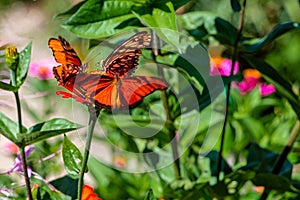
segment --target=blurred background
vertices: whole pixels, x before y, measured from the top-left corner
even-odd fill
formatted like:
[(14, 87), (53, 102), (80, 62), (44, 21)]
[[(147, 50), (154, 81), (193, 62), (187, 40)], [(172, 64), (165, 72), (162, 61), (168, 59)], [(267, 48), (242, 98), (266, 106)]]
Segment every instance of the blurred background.
[[(60, 26), (65, 19), (55, 16), (67, 10), (80, 1), (76, 0), (0, 0), (0, 47), (2, 56), (6, 45), (15, 45), (20, 52), (28, 43), (32, 42), (32, 53), (28, 79), (20, 91), (23, 111), (26, 115), (23, 122), (25, 126), (29, 126), (47, 119), (55, 117), (60, 117), (72, 120), (73, 117), (72, 112), (65, 112), (65, 110), (71, 110), (71, 104), (66, 100), (62, 101), (55, 93), (57, 89), (57, 81), (53, 79), (52, 71), (52, 67), (56, 65), (51, 52), (47, 44), (49, 38), (61, 35), (65, 37), (79, 53), (79, 55), (85, 55), (85, 52), (79, 51), (85, 43), (85, 39), (80, 39), (65, 30)], [(275, 25), (287, 21), (300, 21), (299, 0), (252, 0), (247, 2), (245, 21), (244, 35), (254, 37), (262, 37), (271, 31)], [(299, 31), (292, 31), (282, 36), (271, 45), (267, 47), (266, 52), (262, 52), (269, 63), (277, 69), (285, 78), (289, 80), (298, 91), (300, 80), (300, 58), (299, 54), (300, 50), (300, 36)], [(208, 11), (229, 21), (236, 25), (238, 20), (238, 14), (232, 12), (229, 0), (224, 1), (214, 0), (192, 0), (177, 12), (180, 15), (192, 11)], [(13, 146), (2, 136), (0, 136), (0, 171), (4, 171), (10, 168), (13, 161), (12, 156), (16, 153)], [(14, 99), (13, 94), (0, 90), (0, 110), (13, 119), (17, 119)], [(52, 141), (42, 142), (39, 146), (41, 152), (46, 155), (59, 151), (60, 147), (61, 138), (56, 138)], [(0, 80), (4, 81), (9, 77), (8, 70), (4, 64), (4, 60), (1, 56), (0, 61)], [(56, 161), (52, 160), (42, 166), (51, 168), (51, 170), (55, 169), (57, 174), (61, 173), (62, 169), (56, 166)], [(295, 120), (295, 115), (287, 112), (285, 117), (292, 116)], [(61, 155), (57, 159), (61, 162)], [(289, 136), (285, 134), (285, 139)], [(43, 177), (47, 174), (41, 174)], [(284, 144), (283, 140), (279, 141)]]

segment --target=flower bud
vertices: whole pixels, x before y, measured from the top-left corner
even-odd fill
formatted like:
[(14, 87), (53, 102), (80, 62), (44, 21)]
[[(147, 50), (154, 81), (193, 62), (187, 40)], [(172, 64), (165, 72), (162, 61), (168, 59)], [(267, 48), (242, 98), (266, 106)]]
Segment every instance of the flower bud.
[(18, 54), (17, 49), (15, 46), (11, 46), (6, 48), (6, 53), (5, 60), (6, 58), (6, 63), (9, 69), (14, 70), (17, 68), (19, 61), (19, 52)]

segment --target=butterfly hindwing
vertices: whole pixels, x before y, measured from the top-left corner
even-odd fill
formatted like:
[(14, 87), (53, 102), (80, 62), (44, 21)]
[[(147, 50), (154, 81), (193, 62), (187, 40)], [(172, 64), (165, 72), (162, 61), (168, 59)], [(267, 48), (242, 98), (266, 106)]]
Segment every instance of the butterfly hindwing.
[(94, 96), (92, 97), (97, 105), (110, 109), (125, 109), (132, 108), (139, 104), (143, 99), (146, 96), (150, 94), (156, 90), (163, 90), (167, 88), (167, 83), (164, 81), (158, 78), (147, 76), (136, 76), (124, 78), (119, 80), (111, 78), (107, 78), (106, 76), (102, 76), (99, 80), (97, 87), (94, 92)]

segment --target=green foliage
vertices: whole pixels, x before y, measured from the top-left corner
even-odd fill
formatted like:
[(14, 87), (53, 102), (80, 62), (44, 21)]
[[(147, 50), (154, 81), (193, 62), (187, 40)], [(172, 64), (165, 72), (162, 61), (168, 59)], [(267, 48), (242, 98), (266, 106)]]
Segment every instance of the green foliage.
[(77, 147), (66, 137), (68, 136), (64, 136), (62, 152), (64, 163), (65, 168), (68, 174), (69, 175), (73, 178), (77, 178), (79, 177), (79, 173), (82, 165), (82, 158), (83, 160), (81, 153)]

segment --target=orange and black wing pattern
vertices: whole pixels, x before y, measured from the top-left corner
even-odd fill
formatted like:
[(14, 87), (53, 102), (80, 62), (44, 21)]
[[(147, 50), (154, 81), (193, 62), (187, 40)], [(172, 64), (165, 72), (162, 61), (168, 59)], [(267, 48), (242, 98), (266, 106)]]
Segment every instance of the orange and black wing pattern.
[[(84, 68), (77, 54), (67, 41), (61, 37), (58, 39), (51, 38), (48, 43), (53, 52), (56, 61), (62, 65), (53, 68), (54, 74), (60, 85), (64, 87), (75, 94), (75, 99), (82, 103), (94, 104), (96, 107), (108, 109), (126, 109), (134, 108), (142, 102), (143, 98), (157, 90), (164, 90), (168, 87), (166, 82), (158, 78), (147, 76), (132, 76), (133, 72), (138, 65), (139, 58), (143, 48), (148, 47), (151, 39), (149, 34), (146, 32), (140, 32), (130, 38), (124, 42), (116, 49), (109, 56), (102, 64), (104, 71), (96, 70), (88, 73), (84, 72)], [(74, 97), (61, 91), (59, 94), (63, 94), (65, 98)]]
[(148, 33), (144, 31), (136, 34), (128, 39), (117, 48), (108, 56), (106, 60), (103, 61), (102, 66), (105, 72), (109, 74), (114, 76), (116, 75), (120, 77), (124, 76), (128, 76), (132, 75), (132, 74), (138, 65), (140, 54), (141, 56), (142, 49), (147, 47), (149, 46), (151, 41), (151, 37)]
[(60, 36), (59, 37), (58, 39), (52, 38), (50, 38), (48, 42), (48, 46), (52, 49), (53, 55), (56, 61), (57, 62), (61, 64), (62, 65), (53, 68), (53, 72), (60, 85), (64, 86), (65, 85), (67, 86), (73, 83), (74, 76), (79, 73), (83, 71), (83, 67), (80, 59), (75, 51), (65, 39)]

